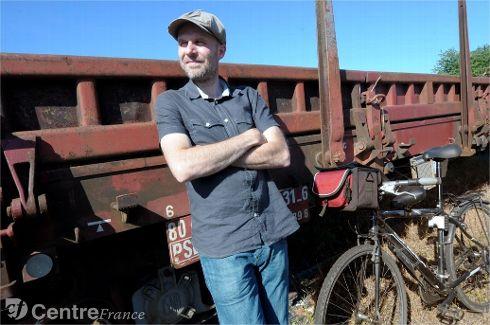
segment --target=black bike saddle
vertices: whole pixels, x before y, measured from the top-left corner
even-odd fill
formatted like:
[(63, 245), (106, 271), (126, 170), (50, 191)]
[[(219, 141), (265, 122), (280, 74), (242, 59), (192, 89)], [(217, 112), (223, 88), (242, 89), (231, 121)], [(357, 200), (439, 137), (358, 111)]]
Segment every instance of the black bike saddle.
[(431, 160), (438, 161), (442, 161), (446, 159), (452, 158), (459, 157), (462, 151), (459, 145), (455, 144), (450, 144), (444, 146), (432, 148), (423, 153), (423, 158), (427, 161), (433, 159)]

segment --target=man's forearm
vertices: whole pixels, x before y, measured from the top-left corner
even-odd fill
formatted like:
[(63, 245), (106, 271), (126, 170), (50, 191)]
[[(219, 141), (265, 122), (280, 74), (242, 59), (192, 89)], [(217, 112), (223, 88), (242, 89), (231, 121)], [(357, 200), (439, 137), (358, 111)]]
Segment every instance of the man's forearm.
[(248, 150), (245, 154), (235, 161), (232, 165), (238, 167), (248, 168), (253, 169), (260, 169), (281, 168), (289, 166), (290, 162), (289, 150), (280, 144), (273, 142), (269, 142), (252, 148)]
[(255, 144), (244, 137), (237, 136), (217, 143), (200, 146), (196, 146), (186, 149), (180, 151), (177, 160), (179, 163), (175, 168), (179, 170), (179, 174), (183, 175), (179, 181), (187, 181), (213, 174), (229, 166), (243, 155), (255, 145)]

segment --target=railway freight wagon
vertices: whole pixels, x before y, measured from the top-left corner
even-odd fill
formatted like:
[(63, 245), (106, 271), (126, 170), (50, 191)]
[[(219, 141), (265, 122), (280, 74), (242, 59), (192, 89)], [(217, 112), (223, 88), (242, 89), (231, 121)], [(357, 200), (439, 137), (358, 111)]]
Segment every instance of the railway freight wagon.
[[(46, 306), (88, 306), (117, 311), (145, 312), (144, 322), (172, 323), (205, 315), (211, 303), (198, 270), (198, 253), (192, 246), (191, 216), (184, 185), (173, 178), (159, 147), (153, 107), (158, 94), (168, 89), (177, 89), (187, 81), (176, 62), (162, 61), (81, 57), (1, 54), (1, 142), (2, 152), (1, 197), (1, 299), (20, 298), (29, 305), (42, 303)], [(406, 159), (434, 146), (462, 142), (469, 134), (473, 150), (487, 146), (490, 80), (474, 77), (470, 96), (469, 131), (462, 126), (462, 104), (459, 78), (445, 76), (340, 70), (342, 115), (341, 124), (330, 126), (342, 130), (341, 147), (345, 154), (344, 162), (354, 162), (382, 169), (386, 166), (379, 162)], [(275, 114), (287, 138), (291, 154), (291, 167), (270, 172), (289, 207), (304, 227), (308, 227), (308, 219), (316, 217), (309, 212), (315, 203), (310, 191), (316, 165), (322, 165), (322, 140), (318, 70), (303, 68), (223, 64), (219, 73), (232, 85), (247, 85), (256, 88)]]

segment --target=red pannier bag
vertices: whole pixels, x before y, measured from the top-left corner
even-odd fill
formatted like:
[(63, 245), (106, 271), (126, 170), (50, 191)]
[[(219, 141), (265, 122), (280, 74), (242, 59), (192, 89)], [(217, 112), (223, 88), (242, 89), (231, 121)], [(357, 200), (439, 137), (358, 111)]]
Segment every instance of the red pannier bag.
[(378, 196), (378, 187), (381, 181), (381, 175), (379, 171), (373, 168), (361, 167), (320, 171), (315, 174), (312, 191), (322, 199), (321, 205), (323, 205), (322, 216), (327, 208), (333, 208), (345, 211), (355, 211), (359, 209), (376, 209), (379, 207)]

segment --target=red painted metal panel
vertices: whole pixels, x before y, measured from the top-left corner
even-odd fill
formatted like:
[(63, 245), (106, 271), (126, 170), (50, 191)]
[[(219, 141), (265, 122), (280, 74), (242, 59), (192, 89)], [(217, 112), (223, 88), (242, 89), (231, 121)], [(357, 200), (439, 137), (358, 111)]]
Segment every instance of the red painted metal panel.
[[(7, 76), (63, 76), (132, 77), (173, 78), (186, 78), (176, 61), (129, 59), (121, 59), (94, 57), (43, 55), (9, 54), (2, 53), (0, 57), (2, 64), (0, 68), (0, 74)], [(260, 79), (264, 80), (273, 79), (302, 80), (318, 80), (317, 68), (308, 68), (236, 64), (222, 64), (220, 73), (229, 78), (238, 79)], [(459, 83), (459, 78), (451, 76), (445, 76), (426, 74), (402, 73), (347, 70), (341, 70), (341, 81), (374, 83), (380, 75), (383, 82), (418, 82), (435, 81), (443, 83)], [(489, 84), (488, 79), (483, 77), (473, 78), (473, 83)]]
[[(128, 108), (154, 119), (153, 111), (144, 111), (154, 105), (157, 95), (165, 90), (181, 86), (186, 81), (177, 63), (168, 61), (2, 54), (1, 77), (6, 85), (15, 80), (12, 87), (22, 86), (25, 78), (30, 80), (22, 91), (16, 94), (4, 91), (2, 110), (2, 128), (16, 132), (3, 132), (7, 138), (36, 141), (36, 162), (42, 166), (38, 174), (36, 187), (46, 193), (52, 214), (66, 219), (62, 231), (79, 233), (80, 240), (88, 240), (139, 227), (144, 225), (189, 215), (189, 207), (184, 185), (177, 182), (172, 176), (160, 151), (155, 121), (144, 122), (137, 118), (128, 121), (134, 123), (103, 125), (99, 123), (122, 123), (128, 120), (104, 119), (109, 113), (116, 117)], [(340, 76), (345, 114), (351, 107), (360, 108), (367, 105), (360, 90), (370, 89), (372, 93), (386, 95), (386, 102), (381, 103), (383, 111), (388, 114), (395, 146), (417, 140), (406, 154), (417, 154), (431, 147), (454, 141), (460, 124), (461, 103), (459, 99), (458, 77), (340, 70)], [(284, 172), (273, 174), (278, 186), (286, 189), (310, 182), (320, 144), (320, 114), (318, 110), (317, 69), (227, 64), (222, 66), (221, 73), (231, 82), (248, 84), (257, 88), (277, 111), (276, 117), (289, 139), (292, 155), (292, 166)], [(25, 123), (24, 131), (19, 119), (37, 118), (28, 112), (40, 106), (57, 109), (61, 117), (73, 111), (63, 110), (70, 105), (76, 109), (78, 127), (35, 129), (35, 123)], [(47, 100), (36, 95), (27, 104), (22, 101), (22, 114), (18, 113), (17, 101), (8, 101), (11, 96), (24, 98), (46, 79), (54, 86), (73, 87), (76, 103), (57, 102), (68, 90), (47, 105), (41, 102)], [(474, 78), (475, 90), (482, 119), (487, 118), (489, 81), (482, 78)], [(346, 123), (343, 144), (347, 161), (355, 160), (354, 150), (358, 136), (354, 123)], [(129, 87), (120, 99), (101, 94), (108, 79), (114, 81), (109, 90)], [(122, 196), (131, 199), (135, 206), (123, 211), (114, 208), (114, 204)], [(304, 202), (294, 202), (290, 207), (303, 217), (308, 204)], [(383, 135), (376, 125), (369, 125), (372, 134)], [(370, 110), (372, 120), (379, 119), (380, 110)], [(62, 125), (48, 121), (47, 127)], [(140, 96), (134, 96), (138, 91), (146, 93)], [(103, 102), (108, 98), (114, 102)]]
[(18, 132), (13, 133), (13, 137), (29, 140), (39, 139), (39, 155), (42, 160), (48, 162), (57, 162), (102, 157), (108, 157), (114, 155), (122, 155), (130, 153), (150, 151), (158, 149), (158, 139), (156, 127), (153, 122), (120, 125), (94, 126), (34, 131)]
[(433, 104), (418, 104), (404, 105), (384, 106), (383, 108), (389, 115), (390, 120), (392, 123), (405, 120), (409, 120), (426, 119), (433, 118), (441, 116), (450, 115), (456, 115), (460, 114), (460, 105), (457, 103), (447, 103), (443, 104), (439, 103)]
[[(151, 122), (119, 125), (97, 126), (19, 132), (12, 133), (14, 137), (26, 140), (39, 139), (39, 150), (41, 162), (56, 162), (106, 157), (125, 154), (159, 150), (158, 136), (155, 123)], [(282, 125), (284, 131), (288, 134), (317, 131), (320, 127), (319, 112), (304, 112), (300, 113), (290, 113), (278, 114), (279, 121)]]
[(303, 112), (301, 113), (288, 113), (278, 114), (277, 116), (282, 127), (284, 132), (287, 134), (291, 134), (307, 132), (320, 131), (320, 112)]
[[(0, 59), (2, 63), (0, 70), (1, 75), (44, 76), (78, 76), (118, 77), (186, 78), (177, 61), (129, 59), (122, 59), (91, 57), (44, 55), (6, 54), (1, 54)], [(292, 79), (313, 80), (317, 79), (317, 70), (310, 68), (301, 68), (252, 65), (220, 64), (220, 73), (229, 78), (242, 79)]]
[(415, 139), (416, 141), (414, 145), (408, 149), (411, 156), (419, 154), (430, 148), (447, 144), (454, 143), (454, 133), (459, 123), (458, 119), (452, 118), (442, 118), (429, 121), (419, 121), (407, 123), (394, 127), (393, 130), (397, 138), (398, 142), (409, 143), (411, 139)]

